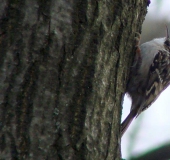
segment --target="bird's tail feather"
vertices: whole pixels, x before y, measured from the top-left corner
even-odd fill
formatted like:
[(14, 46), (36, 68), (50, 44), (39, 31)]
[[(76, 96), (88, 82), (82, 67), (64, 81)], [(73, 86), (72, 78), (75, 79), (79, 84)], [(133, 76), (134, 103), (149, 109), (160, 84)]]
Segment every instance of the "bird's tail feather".
[(122, 122), (121, 127), (121, 138), (129, 126), (136, 115), (136, 111), (135, 110), (131, 110), (131, 111), (124, 121)]

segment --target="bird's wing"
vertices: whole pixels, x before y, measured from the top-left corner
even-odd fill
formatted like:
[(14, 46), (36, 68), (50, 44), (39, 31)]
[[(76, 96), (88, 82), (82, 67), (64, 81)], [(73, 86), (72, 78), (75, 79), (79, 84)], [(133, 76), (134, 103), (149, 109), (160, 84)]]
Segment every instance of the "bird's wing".
[(149, 69), (147, 82), (146, 83), (145, 99), (146, 99), (145, 103), (138, 113), (138, 115), (140, 114), (139, 112), (143, 111), (149, 107), (158, 97), (161, 92), (165, 89), (166, 89), (169, 84), (170, 78), (170, 55), (168, 51), (164, 50), (160, 50), (155, 56), (154, 60)]

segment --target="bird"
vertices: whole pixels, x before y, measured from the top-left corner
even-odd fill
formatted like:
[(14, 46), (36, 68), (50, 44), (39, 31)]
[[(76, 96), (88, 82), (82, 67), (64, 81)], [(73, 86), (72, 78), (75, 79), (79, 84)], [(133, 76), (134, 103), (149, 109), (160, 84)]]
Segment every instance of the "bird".
[(168, 28), (166, 25), (166, 37), (162, 38), (157, 38), (150, 41), (143, 43), (140, 47), (139, 44), (140, 38), (140, 34), (138, 34), (138, 40), (136, 46), (136, 56), (133, 64), (130, 71), (130, 74), (126, 89), (126, 92), (130, 97), (132, 101), (131, 109), (129, 114), (128, 115), (122, 123), (120, 128), (121, 136), (121, 138), (135, 117), (137, 117), (136, 118), (152, 104), (168, 86), (170, 83), (170, 41)]

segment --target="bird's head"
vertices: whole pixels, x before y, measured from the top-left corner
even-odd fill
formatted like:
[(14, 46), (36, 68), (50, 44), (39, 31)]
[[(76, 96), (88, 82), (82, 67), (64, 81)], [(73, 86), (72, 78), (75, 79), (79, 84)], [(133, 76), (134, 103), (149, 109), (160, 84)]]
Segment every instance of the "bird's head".
[(170, 53), (170, 44), (169, 31), (167, 25), (166, 28), (166, 36), (164, 44), (165, 49), (169, 51)]

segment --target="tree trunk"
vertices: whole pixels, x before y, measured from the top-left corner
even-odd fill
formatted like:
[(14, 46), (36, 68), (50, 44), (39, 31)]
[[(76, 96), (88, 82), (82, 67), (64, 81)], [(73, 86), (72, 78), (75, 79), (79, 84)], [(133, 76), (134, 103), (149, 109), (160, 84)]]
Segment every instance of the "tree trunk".
[(121, 103), (125, 90), (130, 67), (134, 56), (135, 36), (135, 32), (139, 32), (146, 13), (147, 1), (143, 0), (122, 1), (118, 0), (104, 1), (101, 0), (97, 1), (93, 0), (89, 1), (83, 0), (76, 1), (54, 0), (45, 1), (23, 0), (1, 0), (0, 5), (0, 72), (0, 159), (9, 159), (16, 160), (20, 159), (43, 160), (109, 160), (120, 159), (120, 134), (119, 136), (121, 113)]

